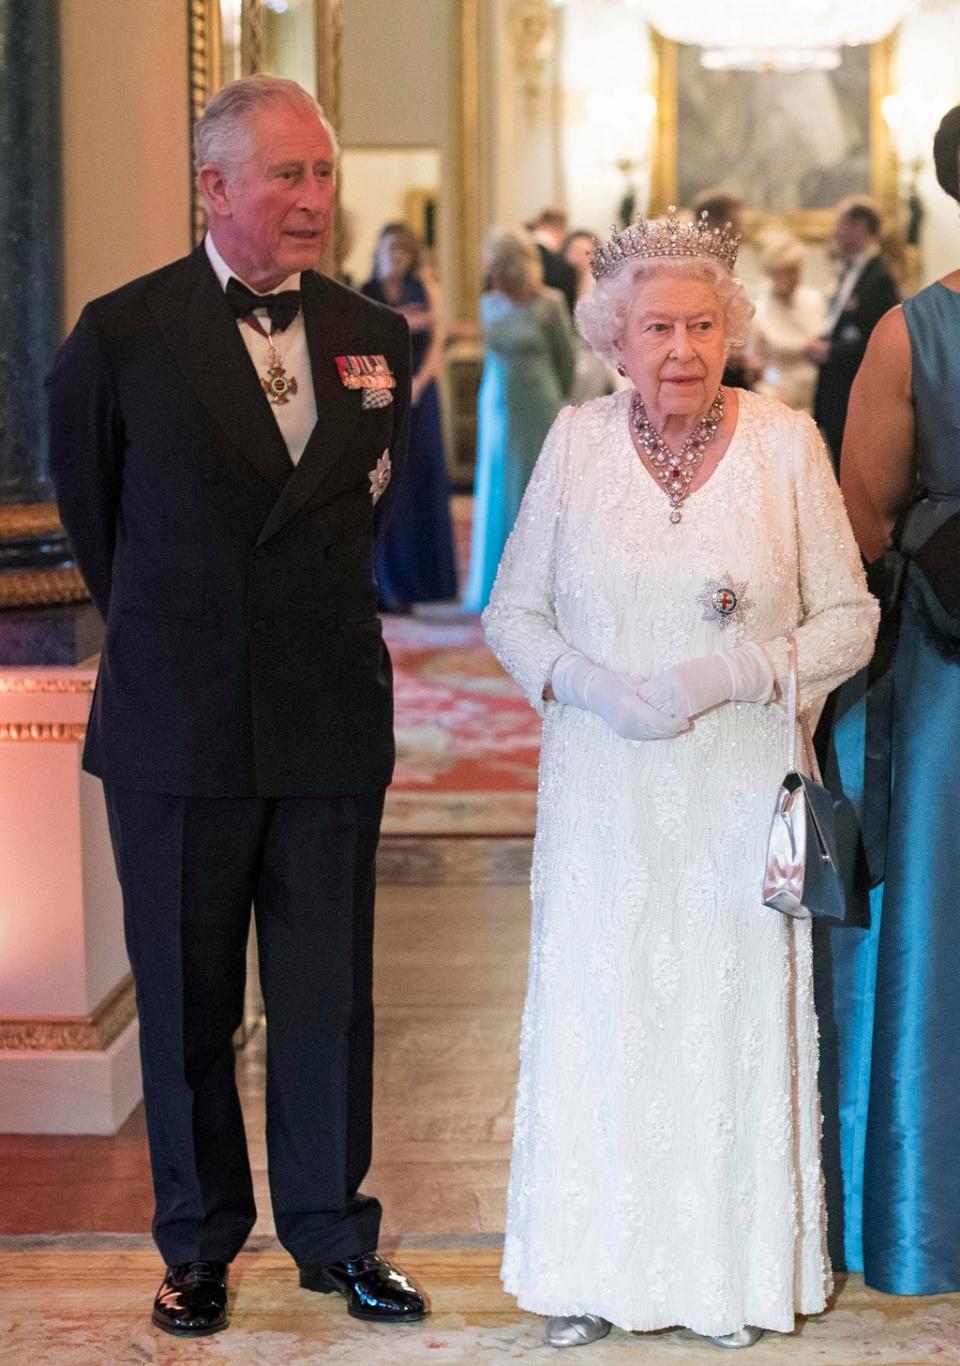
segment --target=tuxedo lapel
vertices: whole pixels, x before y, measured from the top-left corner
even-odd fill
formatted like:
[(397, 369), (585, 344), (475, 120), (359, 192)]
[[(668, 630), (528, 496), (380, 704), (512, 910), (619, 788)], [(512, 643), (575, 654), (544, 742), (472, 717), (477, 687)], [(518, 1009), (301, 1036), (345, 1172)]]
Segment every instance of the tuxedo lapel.
[(357, 337), (344, 330), (343, 317), (345, 302), (342, 296), (326, 286), (323, 277), (304, 271), (301, 281), (305, 328), (310, 357), (317, 413), (317, 421), (304, 452), (272, 510), (259, 536), (258, 544), (262, 544), (285, 526), (317, 491), (342, 457), (356, 429), (361, 410), (361, 397), (358, 391), (346, 389), (341, 382), (336, 363), (336, 356), (361, 349)]
[(274, 489), (283, 489), (290, 479), (293, 467), (281, 433), (202, 243), (184, 262), (181, 272), (172, 282), (169, 278), (147, 295), (147, 304), (167, 343), (208, 412), (239, 453)]

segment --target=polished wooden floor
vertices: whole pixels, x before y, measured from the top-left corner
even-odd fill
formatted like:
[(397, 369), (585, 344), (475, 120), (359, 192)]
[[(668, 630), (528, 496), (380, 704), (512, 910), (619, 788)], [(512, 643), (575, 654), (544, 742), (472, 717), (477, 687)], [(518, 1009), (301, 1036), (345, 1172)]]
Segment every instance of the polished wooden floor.
[[(365, 1188), (383, 1200), (385, 1242), (411, 1235), (464, 1237), (502, 1232), (520, 1012), (525, 977), (529, 895), (526, 886), (448, 884), (428, 886), (382, 886), (378, 894), (377, 963), (377, 1056), (374, 1163)], [(142, 1107), (114, 1138), (0, 1136), (0, 1235), (109, 1232), (148, 1233), (152, 1202)], [(238, 1069), (260, 1217), (255, 1234), (273, 1234), (266, 1180), (263, 1111), (263, 1031), (259, 1031), (238, 1055)]]

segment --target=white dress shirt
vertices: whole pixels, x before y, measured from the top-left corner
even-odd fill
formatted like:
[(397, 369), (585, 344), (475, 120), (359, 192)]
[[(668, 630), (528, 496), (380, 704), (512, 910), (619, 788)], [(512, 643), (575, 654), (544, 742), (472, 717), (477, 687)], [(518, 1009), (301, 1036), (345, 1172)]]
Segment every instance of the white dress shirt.
[[(280, 355), (287, 377), (297, 379), (297, 392), (284, 404), (270, 404), (292, 462), (297, 464), (316, 424), (317, 412), (302, 308), (293, 322), (276, 337), (275, 348)], [(270, 364), (270, 345), (267, 338), (238, 318), (237, 325), (259, 378), (265, 377)], [(224, 291), (231, 276), (247, 284), (223, 259), (208, 232), (204, 241), (206, 253)], [(300, 275), (290, 275), (269, 294), (300, 287)], [(258, 309), (254, 312), (266, 330), (271, 329), (267, 311)]]
[(880, 247), (876, 244), (872, 244), (848, 260), (839, 279), (837, 289), (829, 304), (827, 316), (821, 336), (829, 340), (838, 321), (854, 291), (865, 268), (870, 261), (880, 254)]

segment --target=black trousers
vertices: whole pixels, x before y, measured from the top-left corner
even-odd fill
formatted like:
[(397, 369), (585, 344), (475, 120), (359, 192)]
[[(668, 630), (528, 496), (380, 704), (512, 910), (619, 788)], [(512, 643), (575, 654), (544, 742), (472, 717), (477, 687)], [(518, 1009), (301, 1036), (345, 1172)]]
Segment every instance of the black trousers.
[(123, 895), (126, 939), (136, 985), (146, 1114), (156, 1202), (153, 1234), (166, 1263), (234, 1258), (255, 1222), (256, 1213), (242, 1115), (236, 1087), (232, 1037), (242, 1018), (250, 908), (255, 907), (261, 979), (267, 1018), (266, 1134), (271, 1197), (278, 1236), (300, 1266), (317, 1266), (377, 1246), (381, 1210), (378, 1202), (358, 1192), (370, 1163), (373, 1041), (372, 966), (375, 858), (384, 795), (265, 799), (210, 799), (149, 794), (105, 784), (109, 822)]

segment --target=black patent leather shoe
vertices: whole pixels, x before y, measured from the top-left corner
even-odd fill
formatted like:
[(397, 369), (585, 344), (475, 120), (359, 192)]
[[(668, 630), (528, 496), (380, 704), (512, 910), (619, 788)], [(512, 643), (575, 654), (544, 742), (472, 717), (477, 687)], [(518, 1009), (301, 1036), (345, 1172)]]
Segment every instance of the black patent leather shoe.
[(370, 1252), (344, 1259), (320, 1268), (299, 1268), (300, 1287), (321, 1293), (339, 1292), (346, 1299), (349, 1315), (359, 1319), (380, 1322), (415, 1322), (425, 1317), (428, 1312), (424, 1296), (409, 1278), (376, 1252)]
[(198, 1337), (213, 1334), (226, 1328), (229, 1321), (227, 1309), (227, 1263), (211, 1261), (195, 1261), (169, 1267), (155, 1299), (152, 1315), (153, 1324), (164, 1331), (180, 1337)]

